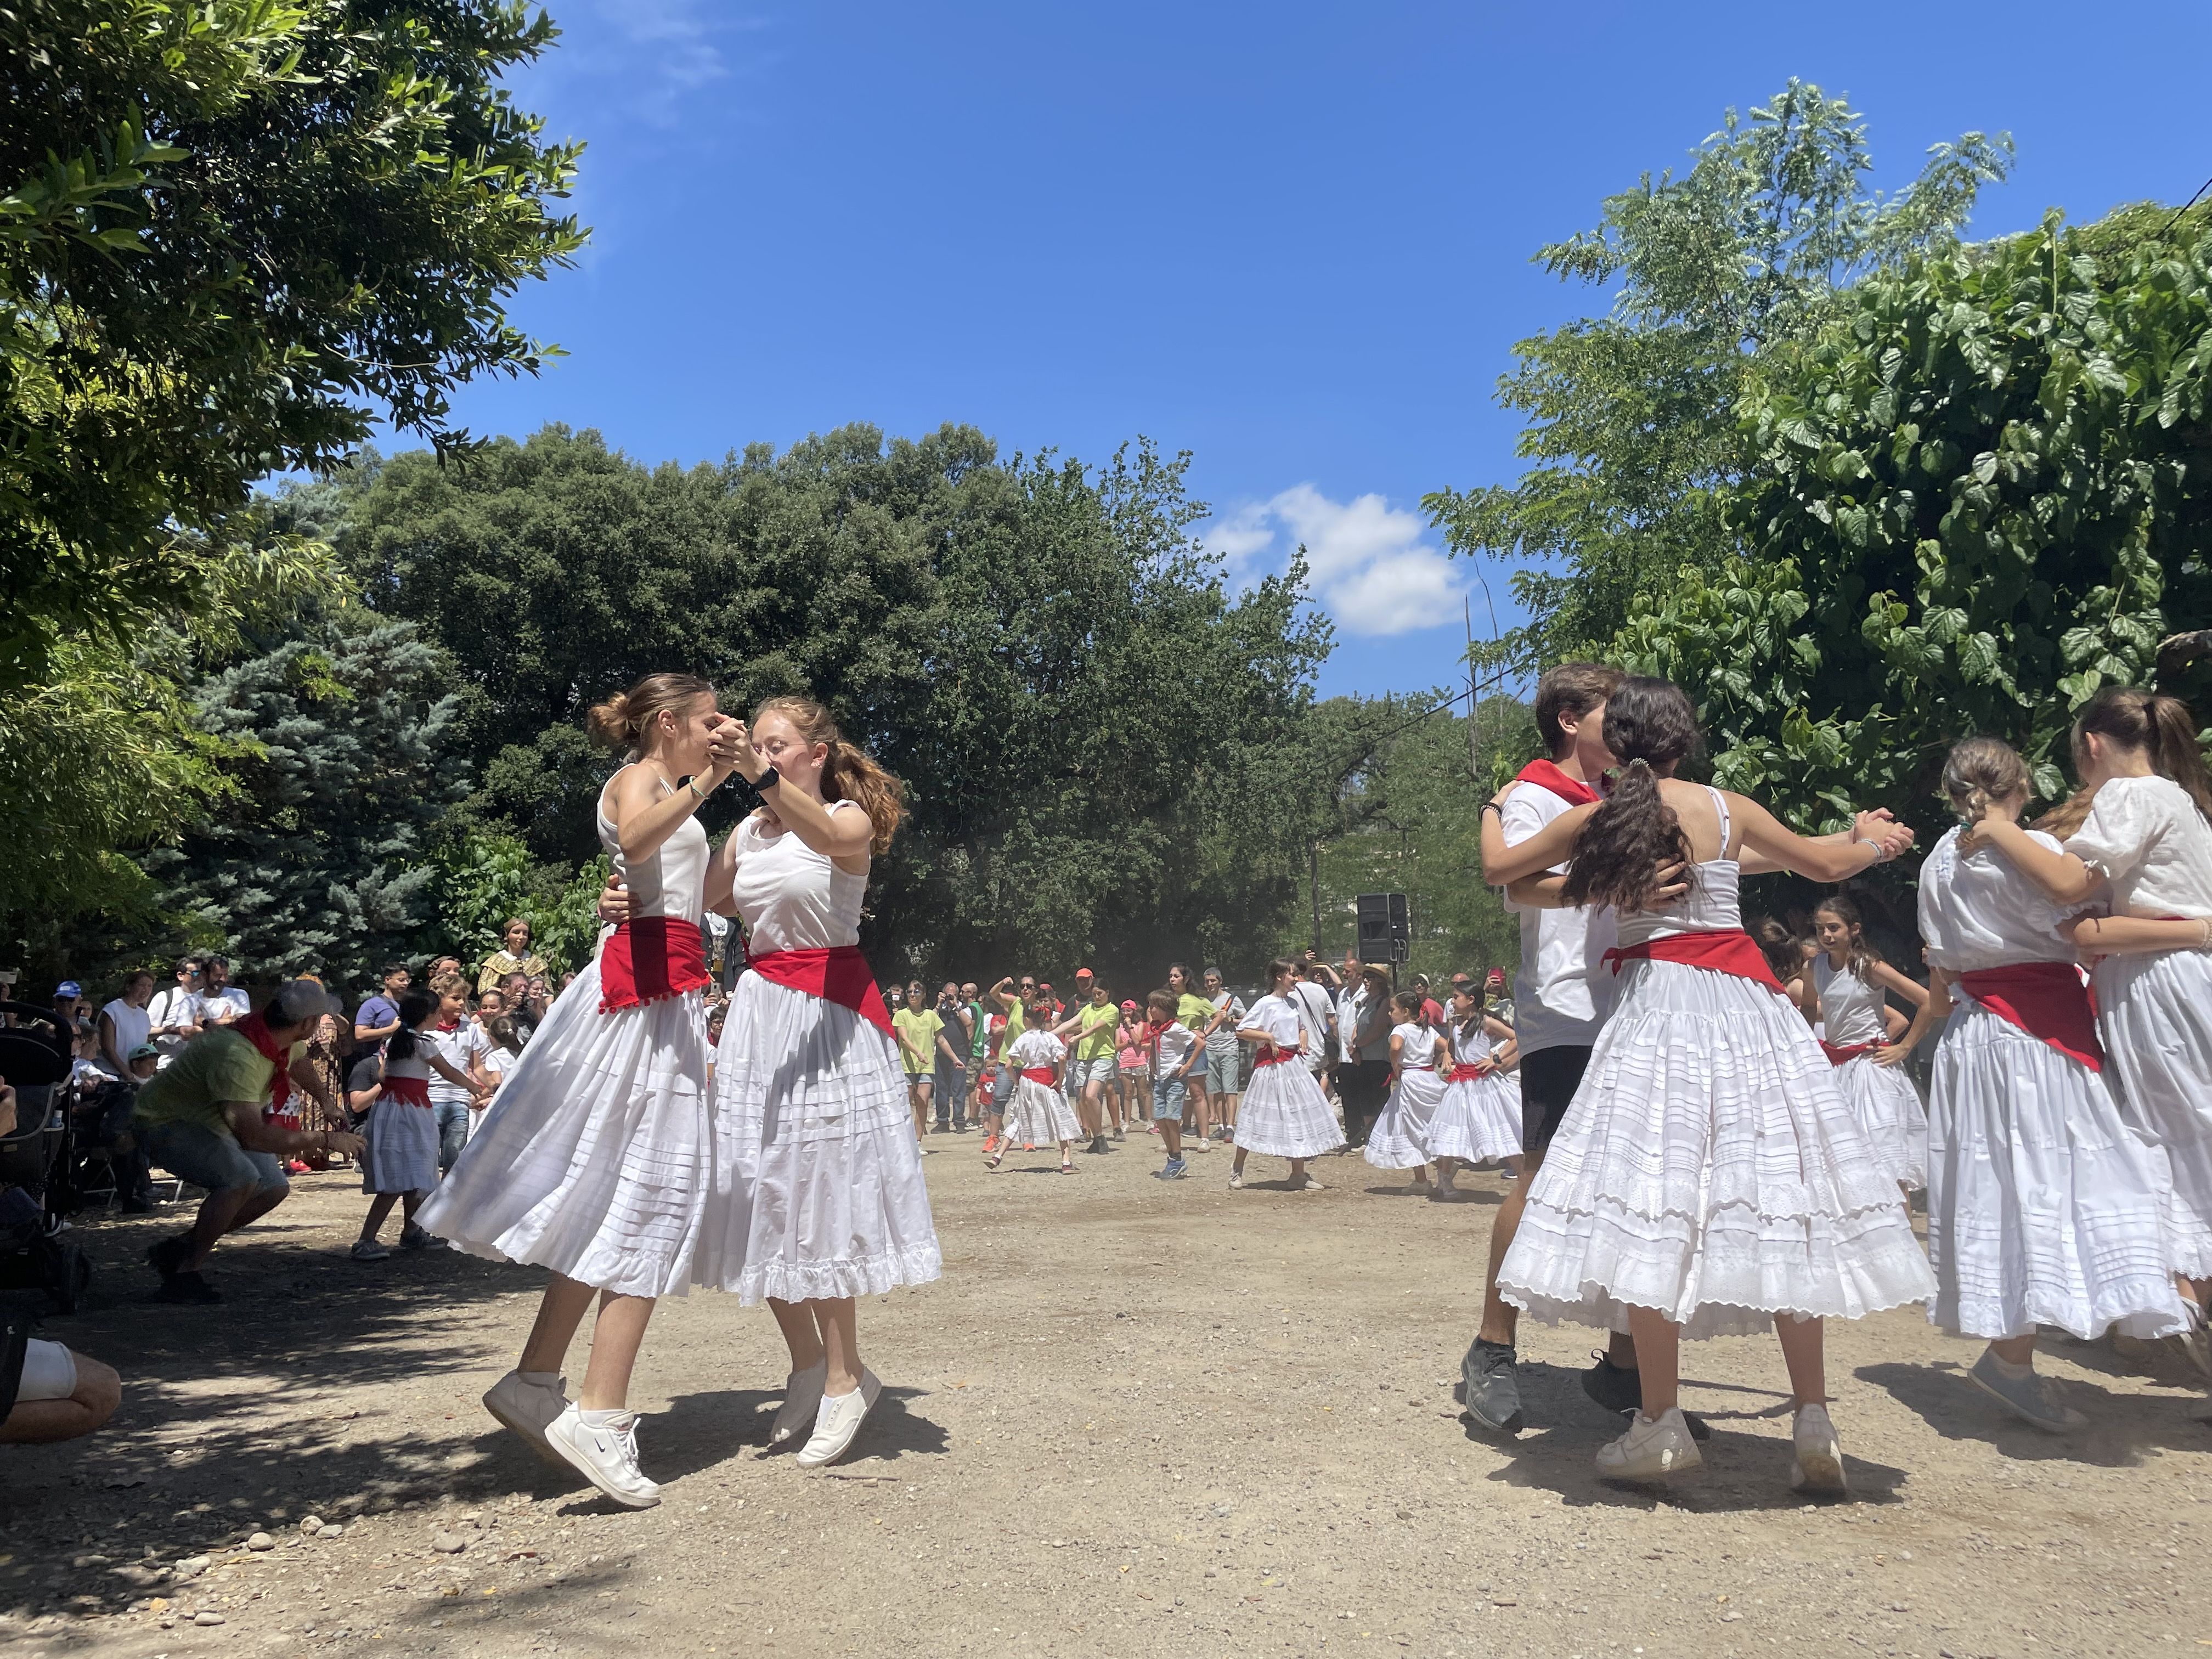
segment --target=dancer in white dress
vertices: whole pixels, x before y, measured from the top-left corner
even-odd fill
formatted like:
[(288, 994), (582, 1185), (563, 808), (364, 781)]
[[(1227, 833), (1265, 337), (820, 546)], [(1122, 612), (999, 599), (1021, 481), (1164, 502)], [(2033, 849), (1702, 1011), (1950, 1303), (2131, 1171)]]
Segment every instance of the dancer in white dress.
[(1248, 1009), (1236, 1036), (1258, 1046), (1234, 1130), (1235, 1148), (1230, 1185), (1241, 1189), (1247, 1157), (1252, 1152), (1289, 1159), (1291, 1190), (1321, 1190), (1306, 1170), (1306, 1160), (1344, 1145), (1344, 1136), (1321, 1086), (1304, 1060), (1304, 1030), (1297, 1005), (1289, 999), (1296, 972), (1290, 960), (1277, 957), (1267, 965), (1269, 992)]
[(1893, 1043), (1885, 1018), (1885, 993), (1899, 994), (1917, 1009), (1928, 1000), (1927, 990), (1887, 963), (1865, 939), (1862, 917), (1851, 898), (1839, 893), (1825, 898), (1814, 910), (1814, 937), (1820, 949), (1800, 983), (1799, 999), (1808, 1019), (1818, 1022), (1822, 1048), (1836, 1068), (1836, 1081), (1861, 1127), (1892, 1176), (1908, 1192), (1926, 1186), (1927, 1114), (1916, 1085), (1900, 1064), (1909, 1051)]
[(859, 1358), (854, 1298), (938, 1279), (942, 1262), (890, 1018), (857, 940), (872, 855), (886, 851), (905, 810), (900, 784), (841, 734), (821, 704), (787, 696), (762, 704), (738, 751), (740, 769), (766, 804), (741, 823), (714, 859), (708, 901), (745, 921), (749, 963), (731, 998), (714, 1075), (715, 1182), (696, 1268), (697, 1280), (735, 1291), (745, 1304), (767, 1300), (789, 1346), (792, 1372), (771, 1441), (812, 1430), (798, 1459), (804, 1468), (830, 1463), (849, 1449), (881, 1387)]
[[(712, 1167), (702, 991), (709, 982), (700, 925), (708, 848), (695, 811), (732, 770), (741, 726), (718, 714), (712, 686), (690, 674), (656, 673), (590, 713), (594, 736), (628, 747), (634, 757), (600, 792), (597, 831), (629, 895), (629, 915), (554, 1003), (443, 1184), (421, 1212), (422, 1224), (472, 1255), (545, 1266), (554, 1272), (519, 1364), (484, 1397), (488, 1410), (550, 1460), (571, 1463), (616, 1502), (638, 1508), (658, 1503), (658, 1488), (638, 1471), (635, 1414), (625, 1407), (630, 1371), (657, 1297), (684, 1293), (690, 1283)], [(583, 1389), (574, 1404), (566, 1401), (559, 1368), (595, 1291), (600, 1302)]]
[[(1546, 864), (1572, 859), (1565, 876), (1548, 878), (1559, 902), (1613, 905), (1620, 917), (1620, 1000), (1530, 1191), (1519, 1229), (1498, 1274), (1500, 1293), (1526, 1311), (1609, 1328), (1625, 1307), (1639, 1364), (1642, 1407), (1626, 1432), (1597, 1455), (1601, 1474), (1642, 1480), (1695, 1468), (1703, 1461), (1677, 1403), (1680, 1338), (1774, 1328), (1781, 1340), (1795, 1404), (1793, 1487), (1833, 1495), (1847, 1489), (1842, 1455), (1826, 1411), (1821, 1321), (1926, 1299), (1936, 1287), (1896, 1192), (1840, 1096), (1828, 1060), (1741, 924), (1737, 896), (1740, 847), (1816, 880), (1841, 882), (1910, 845), (1910, 831), (1862, 816), (1856, 843), (1801, 838), (1748, 799), (1677, 781), (1675, 769), (1695, 756), (1701, 740), (1687, 698), (1665, 680), (1630, 678), (1607, 701), (1604, 742), (1625, 763), (1606, 802), (1560, 815), (1530, 843)], [(1649, 910), (1667, 866), (1683, 869), (1688, 890), (1665, 911)]]
[(422, 1030), (439, 1010), (439, 999), (415, 993), (401, 999), (398, 1015), (399, 1030), (386, 1042), (379, 1092), (364, 1129), (368, 1146), (362, 1160), (363, 1189), (374, 1197), (350, 1255), (354, 1261), (386, 1260), (391, 1253), (378, 1236), (395, 1202), (403, 1206), (402, 1247), (418, 1249), (434, 1240), (416, 1221), (419, 1209), (438, 1184), (439, 1133), (428, 1092), (428, 1079), (434, 1069), (456, 1085), (474, 1091), (476, 1085), (440, 1056)]
[[(1969, 1377), (2016, 1414), (2047, 1431), (2063, 1431), (2087, 1422), (2032, 1370), (2037, 1326), (2048, 1324), (2088, 1340), (2113, 1328), (2142, 1338), (2181, 1333), (2189, 1317), (2169, 1273), (2172, 1247), (2162, 1218), (2169, 1179), (2157, 1152), (2128, 1128), (2112, 1095), (2065, 914), (1992, 847), (1991, 828), (2012, 825), (2028, 797), (2028, 774), (2016, 752), (1996, 738), (1971, 738), (1953, 748), (1943, 773), (1944, 789), (1978, 834), (1971, 846), (1963, 826), (1940, 840), (1920, 872), (1919, 922), (1931, 969), (1930, 997), (1900, 1045), (1910, 1049), (1939, 1018), (1947, 1021), (1933, 1063), (1928, 1176), (1928, 1246), (1940, 1287), (1929, 1318), (1944, 1330), (1990, 1340)], [(2055, 854), (2055, 837), (2021, 831), (2031, 846)]]
[(1026, 1029), (1005, 1048), (1006, 1062), (1016, 1076), (1011, 1098), (1005, 1109), (1003, 1136), (986, 1163), (988, 1169), (998, 1170), (1010, 1146), (1017, 1141), (1027, 1147), (1058, 1143), (1061, 1174), (1075, 1174), (1069, 1152), (1082, 1129), (1061, 1086), (1068, 1049), (1065, 1042), (1052, 1030), (1050, 1006), (1037, 1002), (1026, 1010)]
[(1411, 1190), (1427, 1188), (1427, 1130), (1445, 1089), (1439, 1068), (1449, 1064), (1449, 1047), (1443, 1034), (1420, 1023), (1421, 997), (1412, 992), (1400, 992), (1390, 999), (1395, 1024), (1389, 1042), (1392, 1072), (1390, 1091), (1362, 1153), (1367, 1164), (1383, 1170), (1413, 1170)]
[[(2197, 744), (2197, 720), (2179, 699), (2138, 690), (2109, 687), (2092, 699), (2075, 722), (2072, 749), (2083, 791), (2044, 823), (2066, 841), (2063, 853), (2038, 848), (2017, 825), (1990, 824), (1989, 841), (2062, 907), (2106, 896), (2115, 920), (2179, 921), (2212, 936), (2212, 781)], [(2110, 934), (2101, 941), (2076, 934), (2077, 941), (2100, 957), (2094, 972), (2099, 1024), (2108, 1055), (2106, 1079), (2128, 1123), (2161, 1152), (2171, 1168), (2176, 1268), (2191, 1280), (2187, 1294), (2201, 1309), (2212, 1303), (2212, 938), (2176, 938), (2167, 948), (2123, 950)], [(2200, 1336), (2192, 1356), (2201, 1366), (2212, 1366), (2212, 1350)]]
[(1441, 1098), (1428, 1127), (1426, 1148), (1437, 1164), (1437, 1193), (1440, 1198), (1463, 1194), (1453, 1185), (1457, 1165), (1503, 1161), (1510, 1180), (1518, 1181), (1522, 1127), (1522, 1102), (1517, 1078), (1509, 1069), (1517, 1058), (1512, 1027), (1484, 1013), (1480, 995), (1471, 981), (1455, 986), (1449, 1012), (1450, 1061)]

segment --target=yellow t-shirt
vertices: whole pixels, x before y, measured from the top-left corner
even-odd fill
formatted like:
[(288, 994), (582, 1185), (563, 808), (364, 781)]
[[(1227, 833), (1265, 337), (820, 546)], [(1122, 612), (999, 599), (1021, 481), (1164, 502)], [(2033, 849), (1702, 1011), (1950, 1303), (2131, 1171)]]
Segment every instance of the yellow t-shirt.
[(1194, 1031), (1201, 1031), (1218, 1012), (1214, 1006), (1206, 997), (1194, 994), (1185, 994), (1178, 1000), (1177, 1021)]
[(943, 1030), (943, 1022), (933, 1008), (917, 1012), (909, 1007), (902, 1007), (893, 1017), (893, 1024), (902, 1036), (901, 1057), (905, 1072), (910, 1075), (929, 1074), (935, 1068), (937, 1036)]
[(1079, 1012), (1079, 1026), (1074, 1056), (1080, 1062), (1113, 1055), (1115, 1049), (1115, 1037), (1121, 1016), (1119, 1009), (1110, 1001), (1103, 1005), (1086, 1004)]

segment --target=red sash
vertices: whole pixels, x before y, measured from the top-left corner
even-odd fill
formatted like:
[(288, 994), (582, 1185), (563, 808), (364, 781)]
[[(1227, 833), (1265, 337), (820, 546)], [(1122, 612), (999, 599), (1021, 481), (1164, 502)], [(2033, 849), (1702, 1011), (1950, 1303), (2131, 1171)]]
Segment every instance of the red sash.
[(1739, 928), (1699, 931), (1662, 936), (1638, 945), (1607, 950), (1601, 960), (1610, 964), (1617, 975), (1624, 961), (1637, 959), (1661, 960), (1691, 965), (1750, 980), (1786, 997), (1787, 993), (1754, 939)]
[(1058, 1079), (1057, 1070), (1053, 1066), (1024, 1067), (1019, 1074), (1024, 1079), (1050, 1086), (1056, 1085)]
[(1516, 775), (1516, 781), (1530, 783), (1551, 792), (1575, 806), (1594, 804), (1602, 798), (1587, 783), (1570, 777), (1548, 758), (1540, 758), (1528, 763)]
[(427, 1079), (387, 1076), (382, 1083), (379, 1102), (389, 1101), (428, 1109), (432, 1106)]
[(264, 1013), (257, 1010), (234, 1023), (230, 1029), (246, 1038), (263, 1056), (271, 1061), (274, 1067), (270, 1084), (270, 1117), (284, 1112), (293, 1086), (289, 1074), (289, 1048), (278, 1047), (270, 1034)]
[(1253, 1062), (1254, 1068), (1286, 1063), (1301, 1058), (1300, 1051), (1294, 1048), (1273, 1048), (1256, 1054)]
[(855, 1012), (896, 1041), (896, 1029), (865, 957), (856, 945), (842, 947), (774, 951), (748, 957), (747, 967), (769, 981), (828, 1000)]
[(2078, 1060), (2094, 1071), (2100, 1071), (2104, 1053), (2095, 1030), (2095, 1004), (2078, 970), (2070, 963), (2031, 962), (1960, 974), (1954, 982), (1983, 1006), (2063, 1054)]
[(645, 1005), (708, 988), (713, 981), (706, 964), (702, 932), (696, 922), (672, 917), (645, 916), (619, 923), (600, 951), (600, 1012), (605, 1013)]
[(1447, 1085), (1477, 1081), (1489, 1074), (1488, 1071), (1470, 1063), (1455, 1063), (1445, 1075)]
[(1844, 1066), (1854, 1058), (1873, 1052), (1877, 1045), (1871, 1043), (1838, 1046), (1823, 1039), (1820, 1044), (1833, 1066)]

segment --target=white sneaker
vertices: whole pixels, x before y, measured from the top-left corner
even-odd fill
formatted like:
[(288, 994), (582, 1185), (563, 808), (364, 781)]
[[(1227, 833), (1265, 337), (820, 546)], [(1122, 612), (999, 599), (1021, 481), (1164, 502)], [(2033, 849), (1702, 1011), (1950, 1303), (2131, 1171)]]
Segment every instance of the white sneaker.
[(568, 1407), (563, 1378), (549, 1386), (527, 1382), (518, 1370), (509, 1370), (483, 1397), (483, 1403), (497, 1421), (522, 1438), (535, 1454), (556, 1467), (565, 1467), (568, 1460), (547, 1442), (546, 1426)]
[(1326, 1190), (1324, 1185), (1308, 1173), (1299, 1180), (1292, 1183), (1291, 1188), (1291, 1191), (1316, 1192)]
[(880, 1393), (880, 1382), (864, 1366), (859, 1388), (847, 1395), (822, 1397), (812, 1436), (796, 1459), (800, 1467), (815, 1468), (835, 1462), (847, 1453)]
[(776, 1413), (768, 1443), (774, 1446), (787, 1442), (812, 1423), (818, 1413), (826, 1377), (826, 1358), (803, 1370), (793, 1371), (787, 1376), (786, 1400)]
[(380, 1261), (388, 1259), (393, 1252), (376, 1240), (362, 1239), (356, 1242), (350, 1249), (350, 1259), (360, 1261)]
[(571, 1402), (545, 1428), (544, 1437), (550, 1447), (609, 1498), (628, 1508), (642, 1509), (659, 1504), (659, 1487), (642, 1475), (638, 1468), (635, 1434), (637, 1413), (627, 1411), (605, 1413), (605, 1422), (596, 1424), (586, 1422), (579, 1407)]
[(1656, 1480), (1701, 1468), (1702, 1456), (1679, 1407), (1668, 1409), (1656, 1419), (1647, 1419), (1640, 1411), (1635, 1414), (1626, 1432), (1599, 1449), (1595, 1461), (1601, 1476), (1610, 1480), (1639, 1481)]
[(1231, 1171), (1228, 1184), (1231, 1190), (1241, 1190), (1244, 1183), (1241, 1171)]
[(1849, 1494), (1848, 1482), (1838, 1440), (1824, 1405), (1810, 1403), (1797, 1409), (1793, 1427), (1795, 1462), (1790, 1481), (1792, 1490), (1814, 1495), (1840, 1497)]

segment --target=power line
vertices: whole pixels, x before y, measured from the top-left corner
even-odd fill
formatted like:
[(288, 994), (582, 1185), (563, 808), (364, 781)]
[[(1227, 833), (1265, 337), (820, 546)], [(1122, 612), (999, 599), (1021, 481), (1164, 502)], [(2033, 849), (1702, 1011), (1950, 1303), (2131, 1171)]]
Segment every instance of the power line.
[(2208, 179), (2173, 216), (2161, 232), (2161, 235), (2170, 232), (2179, 221), (2209, 191), (2212, 191), (2212, 179)]

